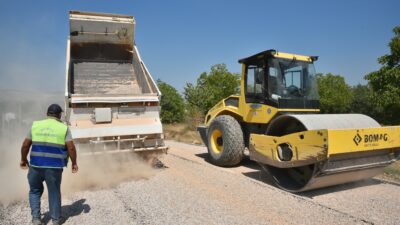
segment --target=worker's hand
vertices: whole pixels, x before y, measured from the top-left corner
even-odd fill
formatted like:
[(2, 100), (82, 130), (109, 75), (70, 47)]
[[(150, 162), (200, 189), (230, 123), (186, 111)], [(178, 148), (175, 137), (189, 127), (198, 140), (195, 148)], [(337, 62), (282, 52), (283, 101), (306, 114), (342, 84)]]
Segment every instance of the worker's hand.
[(77, 173), (79, 168), (78, 169), (78, 165), (77, 164), (73, 164), (75, 165), (72, 165), (72, 173)]
[(29, 164), (28, 161), (21, 161), (20, 164), (20, 168), (23, 169), (28, 169), (29, 168)]

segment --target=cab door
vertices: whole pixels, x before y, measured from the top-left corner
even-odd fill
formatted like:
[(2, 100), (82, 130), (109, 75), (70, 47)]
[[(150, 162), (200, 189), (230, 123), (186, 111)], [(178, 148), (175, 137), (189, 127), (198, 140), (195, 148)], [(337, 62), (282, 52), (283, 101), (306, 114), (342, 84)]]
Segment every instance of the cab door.
[(243, 118), (245, 122), (255, 123), (259, 123), (263, 121), (262, 117), (263, 111), (265, 88), (265, 78), (264, 69), (262, 66), (252, 65), (245, 65), (244, 84), (244, 101), (243, 114), (244, 118)]
[(267, 104), (268, 100), (268, 86), (266, 77), (267, 77), (266, 67), (259, 65), (244, 65), (243, 71), (244, 75), (242, 78), (243, 96), (244, 96), (241, 107), (244, 122), (251, 123), (264, 124), (269, 123), (273, 116), (277, 112), (276, 108), (272, 107)]

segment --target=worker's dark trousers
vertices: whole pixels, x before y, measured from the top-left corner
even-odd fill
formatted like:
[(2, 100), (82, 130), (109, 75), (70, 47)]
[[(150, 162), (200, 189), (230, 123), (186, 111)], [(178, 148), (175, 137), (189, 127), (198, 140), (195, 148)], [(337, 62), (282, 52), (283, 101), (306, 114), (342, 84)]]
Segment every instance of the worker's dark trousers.
[(28, 180), (30, 188), (29, 195), (29, 199), (31, 210), (31, 214), (33, 218), (40, 218), (41, 214), (41, 197), (43, 193), (44, 188), (43, 181), (45, 181), (47, 186), (48, 192), (49, 207), (50, 211), (50, 216), (53, 221), (59, 221), (61, 218), (61, 197), (60, 188), (62, 176), (63, 169), (39, 168), (34, 167), (30, 166), (28, 174)]

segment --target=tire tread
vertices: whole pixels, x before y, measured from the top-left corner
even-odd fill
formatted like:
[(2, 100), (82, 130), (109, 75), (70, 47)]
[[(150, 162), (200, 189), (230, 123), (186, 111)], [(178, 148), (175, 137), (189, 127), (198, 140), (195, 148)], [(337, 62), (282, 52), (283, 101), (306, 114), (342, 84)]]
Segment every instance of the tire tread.
[[(207, 134), (208, 142), (208, 151), (211, 159), (213, 163), (219, 166), (233, 166), (237, 165), (242, 161), (244, 154), (244, 150), (245, 148), (243, 134), (241, 127), (237, 120), (231, 116), (227, 115), (223, 115), (215, 118), (212, 122), (209, 128)], [(224, 147), (222, 152), (218, 155), (214, 153), (211, 149), (210, 139), (210, 135), (215, 128), (220, 129), (223, 134)]]

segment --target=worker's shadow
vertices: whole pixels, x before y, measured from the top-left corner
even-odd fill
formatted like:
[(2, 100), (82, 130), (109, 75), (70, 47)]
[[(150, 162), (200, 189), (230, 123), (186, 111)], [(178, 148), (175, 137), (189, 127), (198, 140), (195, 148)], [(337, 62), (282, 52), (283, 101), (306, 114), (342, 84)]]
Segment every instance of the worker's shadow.
[[(62, 217), (61, 224), (64, 224), (68, 219), (72, 217), (77, 216), (83, 213), (88, 213), (91, 209), (89, 205), (88, 204), (84, 204), (86, 200), (87, 199), (81, 199), (77, 201), (76, 201), (69, 205), (66, 205), (62, 206), (61, 210), (62, 212)], [(44, 224), (47, 224), (52, 221), (51, 220), (50, 212), (45, 212), (43, 220)]]

